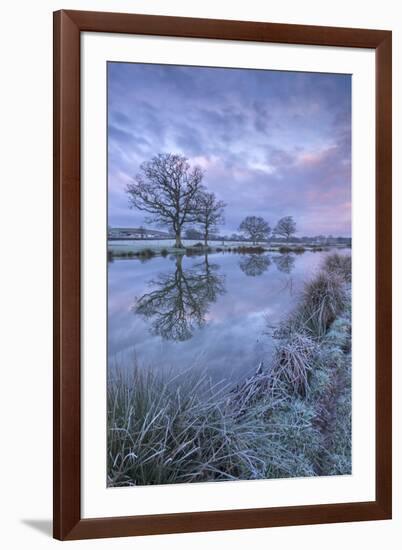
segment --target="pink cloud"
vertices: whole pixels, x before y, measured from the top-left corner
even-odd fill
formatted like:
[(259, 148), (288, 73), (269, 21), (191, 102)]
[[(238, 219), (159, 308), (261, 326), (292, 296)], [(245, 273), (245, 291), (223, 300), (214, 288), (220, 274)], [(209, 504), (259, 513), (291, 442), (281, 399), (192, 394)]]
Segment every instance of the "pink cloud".
[(297, 158), (297, 164), (303, 167), (311, 167), (319, 165), (323, 162), (331, 155), (336, 151), (337, 147), (338, 146), (333, 146), (335, 145), (316, 151), (312, 151), (302, 152)]

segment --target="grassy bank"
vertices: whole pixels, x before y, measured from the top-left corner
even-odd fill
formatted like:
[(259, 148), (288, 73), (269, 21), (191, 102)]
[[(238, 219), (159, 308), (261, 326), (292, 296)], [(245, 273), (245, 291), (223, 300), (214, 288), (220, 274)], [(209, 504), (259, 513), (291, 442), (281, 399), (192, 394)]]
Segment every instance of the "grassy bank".
[(163, 378), (137, 368), (128, 374), (117, 373), (108, 382), (108, 486), (117, 486), (190, 482), (347, 474), (351, 472), (351, 423), (350, 350), (351, 337), (350, 292), (351, 271), (350, 258), (334, 254), (325, 259), (320, 272), (306, 285), (295, 310), (275, 331), (276, 351), (269, 368), (257, 370), (255, 375), (234, 387), (211, 384), (207, 378), (196, 379), (188, 374)]
[(271, 243), (257, 243), (259, 244), (234, 242), (227, 241), (223, 243), (210, 242), (208, 246), (204, 247), (202, 243), (192, 242), (184, 242), (184, 248), (175, 248), (169, 240), (164, 241), (149, 241), (145, 244), (140, 241), (128, 241), (122, 245), (122, 243), (116, 244), (111, 240), (108, 244), (108, 256), (111, 261), (114, 258), (132, 258), (149, 259), (158, 255), (166, 256), (172, 254), (189, 254), (208, 251), (208, 253), (225, 252), (231, 252), (258, 253), (271, 252), (300, 254), (307, 251), (320, 252), (334, 248), (342, 248), (344, 247), (333, 245), (330, 247), (320, 245), (308, 244), (291, 244), (287, 245)]

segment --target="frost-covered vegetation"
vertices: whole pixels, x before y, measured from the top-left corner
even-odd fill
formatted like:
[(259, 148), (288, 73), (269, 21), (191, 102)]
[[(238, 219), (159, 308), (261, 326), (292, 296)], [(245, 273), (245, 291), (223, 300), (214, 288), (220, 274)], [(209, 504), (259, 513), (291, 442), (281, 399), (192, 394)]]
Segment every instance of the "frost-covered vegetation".
[[(183, 247), (179, 249), (175, 247), (174, 240), (168, 239), (130, 240), (126, 240), (114, 240), (108, 241), (108, 254), (110, 258), (140, 257), (146, 255), (151, 252), (152, 256), (162, 254), (164, 250), (171, 254), (185, 254), (195, 248), (202, 248), (208, 252), (237, 251), (243, 248), (252, 249), (256, 248), (263, 252), (297, 253), (302, 253), (308, 251), (315, 251), (319, 252), (330, 248), (322, 244), (300, 243), (291, 243), (284, 245), (275, 241), (265, 242), (240, 241), (222, 240), (209, 241), (208, 247), (196, 240), (191, 240), (183, 239)], [(331, 248), (344, 248), (344, 245), (331, 245)]]
[(108, 384), (108, 486), (119, 486), (229, 480), (351, 474), (351, 306), (350, 302), (351, 258), (332, 253), (325, 260), (319, 273), (306, 284), (297, 306), (290, 316), (275, 330), (276, 350), (269, 368), (259, 368), (255, 375), (234, 387), (221, 384), (213, 385), (205, 378), (194, 380), (187, 374), (166, 379), (138, 368), (127, 374), (113, 372)]

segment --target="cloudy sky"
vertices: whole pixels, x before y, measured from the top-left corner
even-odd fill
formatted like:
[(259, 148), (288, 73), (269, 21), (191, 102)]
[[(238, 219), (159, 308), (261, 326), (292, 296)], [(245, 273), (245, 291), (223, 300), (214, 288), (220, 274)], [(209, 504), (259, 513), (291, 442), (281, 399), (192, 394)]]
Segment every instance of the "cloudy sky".
[(291, 214), (295, 219), (299, 236), (323, 234), (351, 236), (351, 76), (345, 75), (239, 69), (229, 69), (122, 63), (108, 63), (108, 150), (109, 226), (138, 226), (144, 223), (144, 213), (129, 209), (125, 187), (135, 176), (141, 163), (159, 153), (179, 153), (185, 155), (192, 164), (201, 166), (205, 173), (204, 184), (226, 203), (224, 234), (236, 231), (242, 219), (247, 215), (263, 216), (273, 226), (280, 217)]

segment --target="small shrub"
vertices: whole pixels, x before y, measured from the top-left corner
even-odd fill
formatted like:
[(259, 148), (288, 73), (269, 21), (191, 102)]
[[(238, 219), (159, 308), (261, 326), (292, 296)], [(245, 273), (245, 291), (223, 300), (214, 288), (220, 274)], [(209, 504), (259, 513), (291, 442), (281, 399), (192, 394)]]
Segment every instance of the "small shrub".
[(155, 251), (149, 248), (146, 248), (141, 250), (137, 253), (139, 257), (144, 258), (151, 258), (155, 256), (156, 255)]
[(205, 252), (208, 250), (206, 249), (197, 248), (189, 247), (191, 248), (186, 248), (185, 251), (186, 256), (199, 256), (205, 254)]
[(279, 252), (283, 254), (289, 253), (302, 254), (306, 251), (306, 248), (302, 246), (292, 246), (294, 247), (288, 246), (282, 246), (279, 248)]
[(233, 252), (239, 253), (242, 254), (253, 254), (253, 253), (257, 254), (261, 254), (265, 252), (264, 248), (260, 246), (238, 246), (240, 247), (233, 248)]

